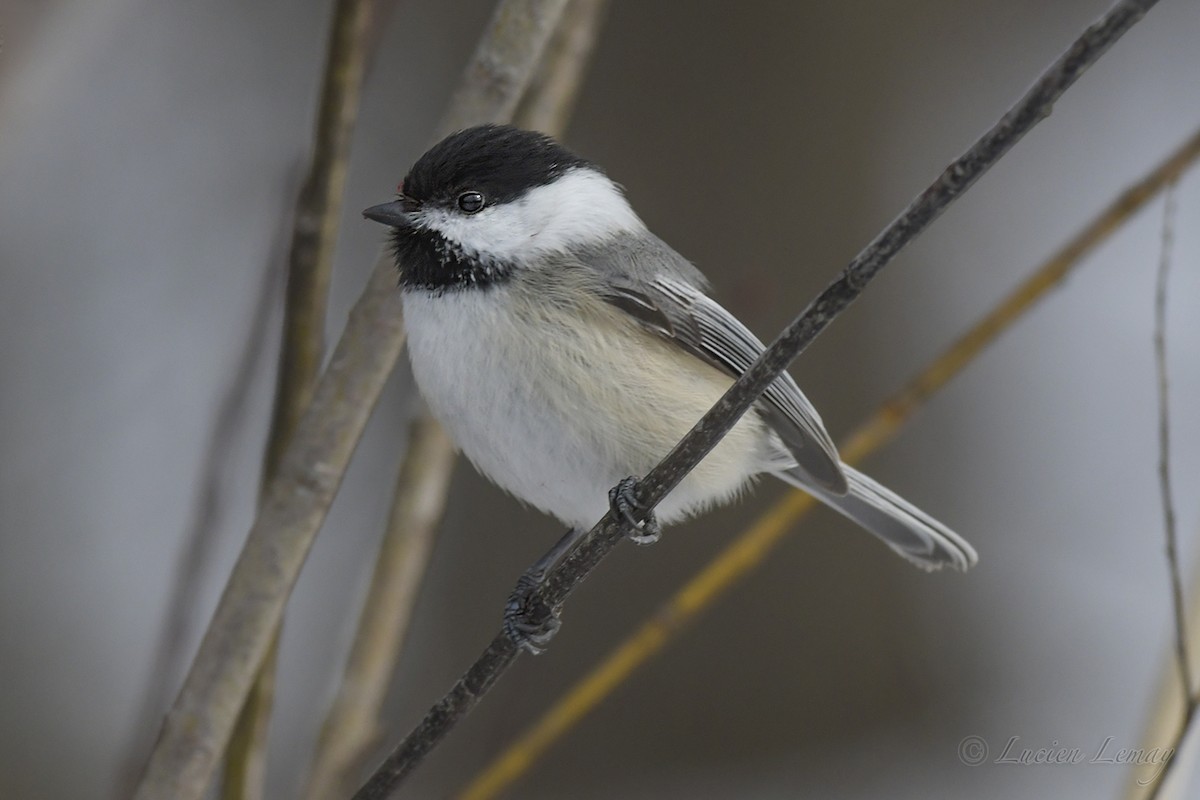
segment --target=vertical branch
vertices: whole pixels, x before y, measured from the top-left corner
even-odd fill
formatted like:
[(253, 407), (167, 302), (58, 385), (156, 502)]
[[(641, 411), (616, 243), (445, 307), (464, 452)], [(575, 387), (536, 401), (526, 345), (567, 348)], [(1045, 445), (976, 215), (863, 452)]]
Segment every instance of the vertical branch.
[[(283, 614), (283, 610), (317, 532), (323, 522), (371, 412), (405, 341), (393, 265), (380, 257), (305, 410), (280, 457), (276, 472), (264, 491), (260, 509), (178, 697), (166, 719), (135, 795), (135, 800), (197, 800), (203, 795)], [(440, 131), (484, 121), (509, 119), (560, 16), (565, 0), (503, 0), (488, 26)]]
[[(1166, 192), (1161, 237), (1161, 253), (1156, 277), (1154, 346), (1158, 396), (1158, 434), (1160, 453), (1158, 469), (1174, 618), (1176, 657), (1184, 695), (1191, 699), (1195, 687), (1188, 649), (1185, 603), (1178, 553), (1177, 531), (1171, 484), (1170, 457), (1169, 387), (1166, 342), (1166, 317), (1168, 277), (1174, 236), (1173, 225), (1176, 207), (1174, 184)], [(1195, 702), (1189, 701), (1188, 718), (1194, 709)]]
[(324, 334), (329, 282), (344, 191), (351, 139), (358, 111), (367, 50), (364, 46), (371, 27), (373, 0), (336, 0), (320, 97), (311, 165), (297, 200), (287, 282), (283, 346), (280, 358), (276, 402), (264, 464), (264, 485), (277, 473), (282, 456), (296, 425), (308, 405), (324, 356)]
[(1154, 800), (1160, 796), (1178, 760), (1178, 751), (1191, 726), (1200, 700), (1196, 694), (1189, 648), (1186, 603), (1179, 561), (1176, 519), (1174, 509), (1170, 467), (1169, 387), (1166, 336), (1167, 285), (1174, 239), (1175, 194), (1173, 184), (1166, 193), (1161, 239), (1161, 251), (1156, 277), (1154, 319), (1154, 346), (1158, 399), (1159, 483), (1163, 510), (1167, 560), (1173, 609), (1175, 659), (1181, 687), (1182, 714), (1170, 746), (1171, 755), (1148, 783), (1147, 800)]
[[(379, 742), (384, 728), (377, 716), (400, 655), (420, 585), (432, 550), (454, 461), (452, 444), (435, 421), (426, 414), (413, 424), (409, 447), (400, 471), (388, 523), (339, 689), (324, 721), (305, 796), (309, 800), (351, 795), (361, 766)], [(515, 124), (561, 136), (597, 38), (606, 0), (570, 0), (514, 117)]]
[[(342, 203), (351, 138), (357, 116), (374, 0), (335, 0), (310, 167), (297, 199), (289, 257), (283, 332), (275, 400), (263, 468), (264, 487), (276, 473), (285, 448), (300, 417), (309, 403), (324, 355), (325, 323), (333, 255)], [(273, 702), (279, 635), (277, 631), (238, 719), (228, 751), (222, 795), (227, 800), (260, 800), (264, 797), (268, 724)]]

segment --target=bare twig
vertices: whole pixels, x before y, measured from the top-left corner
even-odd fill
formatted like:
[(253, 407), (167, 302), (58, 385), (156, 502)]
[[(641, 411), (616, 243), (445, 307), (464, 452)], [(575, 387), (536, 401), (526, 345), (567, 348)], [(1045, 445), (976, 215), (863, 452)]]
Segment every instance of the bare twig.
[(1177, 755), (1183, 740), (1189, 731), (1200, 701), (1196, 694), (1189, 652), (1186, 604), (1179, 562), (1176, 521), (1173, 503), (1170, 470), (1170, 437), (1169, 390), (1166, 339), (1167, 284), (1174, 238), (1175, 199), (1173, 190), (1168, 190), (1165, 201), (1161, 240), (1161, 253), (1156, 277), (1154, 347), (1158, 395), (1158, 433), (1160, 452), (1158, 467), (1173, 612), (1175, 658), (1181, 686), (1182, 714), (1169, 747), (1172, 754), (1148, 783), (1147, 800), (1154, 800), (1159, 797), (1178, 760)]
[[(1086, 30), (1002, 119), (954, 163), (844, 269), (842, 276), (818, 296), (638, 486), (638, 508), (651, 510), (716, 444), (812, 339), (853, 301), (884, 266), (1052, 110), (1054, 103), (1109, 47), (1153, 6), (1157, 0), (1123, 0), (1098, 22)], [(394, 750), (353, 800), (382, 800), (397, 786), (475, 705), (515, 660), (518, 652), (512, 641), (501, 630), (469, 669)], [(626, 534), (610, 512), (590, 531), (586, 539), (562, 561), (530, 600), (556, 609)]]
[[(395, 290), (394, 264), (381, 256), (351, 314), (346, 327), (280, 462), (185, 682), (166, 721), (135, 796), (136, 800), (192, 799), (201, 797), (281, 618), (283, 609), (316, 533), (323, 521), (375, 402), (404, 344), (399, 295)], [(490, 23), (440, 131), (444, 132), (466, 124), (509, 119), (562, 9), (564, 0), (504, 0)]]
[(345, 797), (354, 790), (356, 777), (371, 749), (379, 744), (383, 731), (378, 716), (407, 632), (413, 606), (432, 550), (455, 458), (452, 445), (438, 424), (427, 416), (415, 421), (399, 476), (386, 531), (363, 606), (355, 636), (337, 694), (323, 724), (305, 796), (310, 800)]
[[(553, 745), (645, 663), (661, 652), (674, 637), (762, 562), (816, 503), (809, 495), (798, 491), (789, 493), (762, 514), (598, 664), (562, 696), (458, 794), (459, 800), (489, 800), (517, 780)], [(916, 411), (1015, 323), (1101, 244), (1200, 158), (1200, 130), (1147, 175), (1125, 191), (938, 357), (853, 431), (839, 450), (848, 463), (855, 464), (889, 443)]]
[[(289, 258), (283, 332), (276, 394), (263, 468), (263, 486), (274, 476), (296, 424), (309, 403), (324, 355), (325, 325), (329, 286), (352, 132), (356, 121), (374, 0), (335, 0), (311, 162), (297, 200)], [(273, 703), (275, 674), (279, 643), (277, 632), (233, 732), (222, 782), (224, 800), (260, 800), (264, 795), (268, 723)]]
[[(391, 513), (339, 690), (324, 721), (305, 796), (310, 800), (348, 796), (369, 752), (380, 743), (383, 727), (377, 716), (401, 651), (421, 580), (432, 550), (454, 460), (452, 444), (432, 418), (423, 415), (412, 427), (410, 443), (399, 476)], [(569, 0), (539, 66), (513, 118), (522, 127), (543, 130), (557, 136), (562, 133), (597, 35), (607, 0)]]
[(1165, 197), (1160, 260), (1156, 277), (1154, 345), (1158, 395), (1158, 429), (1160, 456), (1158, 467), (1174, 617), (1176, 657), (1184, 693), (1190, 697), (1195, 689), (1188, 649), (1185, 603), (1178, 554), (1176, 519), (1173, 505), (1170, 466), (1169, 388), (1166, 343), (1166, 322), (1167, 286), (1174, 235), (1175, 195), (1173, 187), (1168, 187)]
[(288, 274), (283, 347), (281, 352), (276, 402), (264, 465), (264, 484), (276, 473), (291, 435), (308, 405), (324, 356), (324, 334), (329, 283), (346, 178), (351, 138), (358, 113), (364, 67), (368, 52), (364, 44), (372, 27), (373, 0), (335, 0), (310, 168), (297, 200)]

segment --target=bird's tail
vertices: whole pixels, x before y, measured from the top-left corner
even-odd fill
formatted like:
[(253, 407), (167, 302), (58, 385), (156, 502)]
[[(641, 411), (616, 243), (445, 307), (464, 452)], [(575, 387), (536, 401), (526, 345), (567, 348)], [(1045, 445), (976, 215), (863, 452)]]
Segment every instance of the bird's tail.
[(813, 486), (796, 470), (774, 473), (782, 480), (804, 490), (877, 536), (892, 549), (922, 569), (935, 570), (947, 565), (964, 571), (977, 562), (977, 553), (963, 538), (895, 493), (854, 469), (842, 464), (849, 488), (845, 495), (834, 495)]

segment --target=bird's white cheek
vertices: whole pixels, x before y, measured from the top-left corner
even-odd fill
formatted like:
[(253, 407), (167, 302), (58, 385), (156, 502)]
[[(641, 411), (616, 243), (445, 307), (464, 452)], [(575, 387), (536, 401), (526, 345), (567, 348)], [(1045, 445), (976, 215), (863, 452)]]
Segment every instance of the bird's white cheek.
[(516, 213), (519, 209), (498, 207), (485, 210), (476, 215), (466, 216), (441, 210), (426, 212), (421, 223), (438, 232), (449, 241), (454, 243), (468, 255), (479, 258), (489, 257), (506, 261), (530, 249), (539, 229), (524, 214)]

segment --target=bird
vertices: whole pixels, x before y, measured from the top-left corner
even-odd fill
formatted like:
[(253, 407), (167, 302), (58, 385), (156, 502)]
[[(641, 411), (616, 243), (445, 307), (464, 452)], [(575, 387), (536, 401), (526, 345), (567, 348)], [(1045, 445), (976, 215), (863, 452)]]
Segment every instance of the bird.
[(658, 463), (766, 348), (750, 330), (711, 296), (709, 282), (696, 266), (651, 232), (631, 206), (622, 187), (600, 167), (544, 133), (488, 123), (451, 133), (419, 157), (399, 184), (396, 199), (363, 210), (364, 217), (390, 227), (412, 375), (430, 411), (475, 468), (501, 489), (569, 526), (562, 540), (520, 579), (505, 609), (505, 631), (527, 652), (540, 652), (559, 627), (558, 611), (536, 614), (528, 602), (549, 571), (609, 509), (628, 521), (630, 538), (641, 544), (656, 541), (662, 526), (731, 500), (764, 474), (803, 490), (849, 518), (917, 567), (968, 569), (978, 561), (972, 545), (945, 525), (842, 460), (819, 414), (785, 371), (706, 457), (649, 513), (637, 520), (637, 481)]

